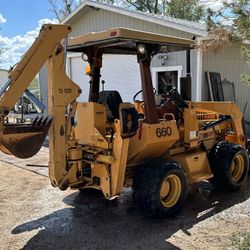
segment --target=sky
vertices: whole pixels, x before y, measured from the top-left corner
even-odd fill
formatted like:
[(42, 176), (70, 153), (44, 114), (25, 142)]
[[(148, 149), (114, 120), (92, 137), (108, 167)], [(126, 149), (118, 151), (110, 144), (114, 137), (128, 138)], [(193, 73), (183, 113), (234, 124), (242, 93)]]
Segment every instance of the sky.
[(48, 22), (55, 22), (52, 14), (49, 9), (50, 7), (47, 0), (0, 0), (0, 47), (6, 49), (2, 55), (1, 58), (0, 68), (7, 69), (12, 65), (19, 61), (22, 55), (32, 43), (37, 35), (42, 24)]
[[(47, 23), (56, 22), (51, 11), (50, 13), (50, 8), (48, 0), (0, 0), (0, 48), (5, 48), (4, 53), (1, 55), (0, 68), (4, 69), (8, 69), (19, 61), (22, 56), (25, 52), (30, 46), (38, 34), (42, 24)], [(204, 4), (209, 6), (210, 8), (217, 9), (221, 6), (221, 1), (211, 0), (201, 0)]]
[(39, 20), (46, 18), (53, 18), (52, 14), (49, 10), (50, 7), (47, 0), (0, 0), (0, 12), (2, 16), (6, 21), (0, 25), (1, 29), (0, 34), (4, 36), (8, 36), (8, 37), (12, 36), (25, 34), (27, 31), (34, 30), (37, 26)]

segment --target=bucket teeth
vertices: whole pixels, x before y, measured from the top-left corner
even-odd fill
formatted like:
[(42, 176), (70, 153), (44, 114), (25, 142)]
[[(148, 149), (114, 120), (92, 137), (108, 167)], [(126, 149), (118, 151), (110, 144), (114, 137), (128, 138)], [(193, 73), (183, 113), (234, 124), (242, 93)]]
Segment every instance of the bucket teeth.
[(48, 118), (46, 126), (50, 127), (50, 126), (52, 122), (53, 118), (48, 116)]
[(42, 121), (42, 126), (48, 128), (46, 127), (50, 127), (52, 121), (52, 117), (48, 116)]
[(41, 116), (38, 120), (36, 124), (36, 126), (41, 126), (43, 122), (43, 116)]
[(49, 118), (48, 115), (44, 120), (43, 118), (42, 125), (42, 126), (46, 126), (47, 122)]
[(52, 121), (52, 117), (48, 116), (45, 117), (45, 119), (42, 115), (41, 117), (37, 116), (34, 120), (32, 124), (32, 127), (45, 127), (43, 128), (49, 127)]
[(39, 116), (37, 116), (33, 121), (32, 126), (35, 126), (38, 120)]

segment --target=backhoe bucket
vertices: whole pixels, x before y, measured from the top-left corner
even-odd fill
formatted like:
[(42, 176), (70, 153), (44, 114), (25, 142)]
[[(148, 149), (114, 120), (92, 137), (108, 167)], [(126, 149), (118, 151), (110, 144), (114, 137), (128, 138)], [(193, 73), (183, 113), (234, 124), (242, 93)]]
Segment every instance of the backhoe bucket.
[(17, 124), (4, 124), (0, 132), (0, 150), (5, 153), (13, 155), (19, 158), (28, 158), (33, 156), (39, 151), (43, 144), (47, 134), (53, 118), (48, 118), (43, 119), (43, 117), (39, 118), (37, 117), (32, 124), (23, 124), (19, 125)]

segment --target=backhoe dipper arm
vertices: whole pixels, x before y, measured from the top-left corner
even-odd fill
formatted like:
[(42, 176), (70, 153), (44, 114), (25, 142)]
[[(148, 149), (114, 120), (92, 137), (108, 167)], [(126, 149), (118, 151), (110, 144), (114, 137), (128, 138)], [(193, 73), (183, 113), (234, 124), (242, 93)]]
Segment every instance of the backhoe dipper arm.
[(52, 54), (55, 48), (60, 44), (61, 40), (67, 36), (71, 32), (71, 28), (67, 25), (60, 25), (46, 24), (42, 26), (42, 27), (38, 37), (36, 39), (32, 45), (16, 66), (9, 74), (9, 80), (6, 84), (1, 92), (0, 101), (0, 120), (2, 120), (9, 112), (18, 100), (35, 76), (39, 71), (41, 67)]
[[(81, 94), (81, 90), (78, 85), (68, 78), (64, 69), (64, 65), (65, 59), (63, 46), (54, 51), (52, 55), (48, 60), (48, 111), (50, 116), (53, 116), (53, 121), (50, 129), (49, 136), (50, 157), (49, 168), (49, 176), (53, 186), (59, 186), (60, 189), (64, 190), (68, 187), (67, 185), (69, 176), (66, 175), (71, 166), (67, 165), (67, 158), (69, 158), (69, 150), (72, 146), (71, 142), (73, 138), (71, 134), (72, 119), (75, 115), (76, 105), (76, 98)], [(65, 175), (67, 178), (64, 179)]]

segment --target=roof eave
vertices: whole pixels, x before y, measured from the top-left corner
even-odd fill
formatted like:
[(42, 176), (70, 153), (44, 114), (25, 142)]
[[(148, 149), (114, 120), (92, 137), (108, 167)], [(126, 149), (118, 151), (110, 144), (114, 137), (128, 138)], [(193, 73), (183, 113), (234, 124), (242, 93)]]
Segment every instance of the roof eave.
[[(114, 11), (118, 13), (145, 21), (145, 15), (144, 15), (140, 13), (130, 12), (126, 10), (121, 9), (117, 10), (118, 9), (110, 5), (106, 5), (86, 0), (80, 6), (64, 19), (61, 23), (64, 24), (69, 23), (72, 18), (85, 7), (87, 6), (91, 6), (97, 8), (101, 8), (110, 11)], [(159, 18), (148, 16), (147, 21), (159, 24), (160, 25), (165, 26), (182, 31), (189, 33), (194, 34), (198, 36), (207, 37), (209, 33), (204, 30), (186, 26), (181, 24), (179, 24), (165, 20), (159, 20)]]

